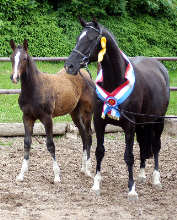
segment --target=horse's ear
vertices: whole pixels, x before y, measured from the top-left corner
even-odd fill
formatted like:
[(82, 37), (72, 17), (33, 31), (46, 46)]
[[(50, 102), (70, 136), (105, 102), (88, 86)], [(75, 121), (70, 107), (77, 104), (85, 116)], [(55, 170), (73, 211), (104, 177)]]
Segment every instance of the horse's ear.
[(95, 28), (99, 29), (99, 25), (95, 17), (94, 17), (92, 21), (95, 27)]
[(23, 46), (25, 51), (29, 50), (28, 49), (28, 40), (26, 39), (24, 39)]
[(86, 25), (86, 21), (82, 18), (79, 16), (79, 20), (82, 26), (85, 27)]
[(10, 45), (13, 51), (14, 49), (15, 51), (16, 46), (15, 43), (13, 39), (10, 40)]

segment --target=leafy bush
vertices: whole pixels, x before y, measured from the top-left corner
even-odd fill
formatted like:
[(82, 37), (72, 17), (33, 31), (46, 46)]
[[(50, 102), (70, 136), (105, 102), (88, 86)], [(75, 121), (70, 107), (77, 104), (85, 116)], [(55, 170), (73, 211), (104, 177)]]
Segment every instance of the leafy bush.
[[(81, 27), (75, 16), (73, 16), (71, 12), (65, 13), (68, 11), (62, 11), (67, 4), (59, 3), (62, 7), (58, 10), (54, 11), (50, 5), (48, 5), (46, 0), (24, 0), (24, 4), (28, 5), (30, 1), (35, 3), (28, 7), (30, 7), (29, 11), (23, 14), (25, 12), (19, 12), (19, 17), (15, 20), (11, 20), (10, 14), (5, 20), (1, 12), (0, 17), (0, 56), (9, 56), (11, 52), (9, 44), (10, 39), (14, 39), (15, 42), (22, 43), (24, 38), (29, 39), (29, 50), (31, 55), (36, 56), (68, 56), (74, 46), (75, 46), (76, 38), (80, 32)], [(177, 29), (177, 24), (175, 19), (169, 20), (165, 18), (158, 19), (147, 15), (132, 17), (128, 16), (119, 17), (109, 16), (109, 19), (105, 16), (98, 20), (106, 27), (113, 32), (117, 39), (120, 47), (123, 50), (130, 56), (140, 55), (153, 56), (176, 56), (177, 47), (176, 43), (177, 35), (176, 31)], [(11, 0), (7, 1), (1, 0), (5, 7), (5, 2), (9, 3), (10, 1), (14, 6), (15, 2), (20, 7), (22, 0), (15, 1)], [(103, 5), (106, 9), (106, 4), (111, 2), (108, 0), (102, 0), (98, 4), (104, 3)], [(73, 4), (80, 4), (80, 0), (72, 0)], [(0, 5), (0, 9), (6, 11)], [(138, 2), (140, 0), (134, 0), (134, 2)], [(16, 12), (12, 15), (17, 16)], [(95, 1), (90, 1), (90, 4)], [(68, 0), (67, 3), (72, 2)]]
[(148, 14), (152, 16), (161, 17), (170, 17), (168, 18), (176, 17), (177, 15), (177, 0), (131, 0), (127, 1), (127, 9), (130, 13), (132, 15), (144, 14)]

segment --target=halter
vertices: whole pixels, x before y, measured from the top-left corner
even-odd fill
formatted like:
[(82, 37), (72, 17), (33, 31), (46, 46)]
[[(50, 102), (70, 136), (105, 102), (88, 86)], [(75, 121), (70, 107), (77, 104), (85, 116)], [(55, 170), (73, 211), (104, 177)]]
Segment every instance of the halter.
[(80, 65), (82, 65), (87, 68), (89, 67), (87, 67), (89, 60), (89, 59), (96, 46), (98, 42), (102, 36), (102, 30), (103, 29), (99, 30), (91, 26), (87, 26), (84, 28), (90, 28), (94, 30), (98, 33), (99, 33), (98, 37), (97, 37), (95, 45), (91, 47), (90, 51), (88, 55), (89, 56), (87, 56), (78, 50), (77, 49), (73, 49), (73, 52), (75, 52), (79, 54), (82, 58), (81, 63), (80, 61)]

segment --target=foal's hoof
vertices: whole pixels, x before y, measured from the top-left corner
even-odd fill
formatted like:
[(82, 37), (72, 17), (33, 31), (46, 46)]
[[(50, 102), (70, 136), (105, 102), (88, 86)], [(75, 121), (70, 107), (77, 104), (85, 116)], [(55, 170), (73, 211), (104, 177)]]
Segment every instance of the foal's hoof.
[(146, 181), (146, 177), (142, 176), (138, 176), (137, 181), (139, 183), (145, 183)]
[(23, 176), (19, 174), (16, 178), (16, 181), (19, 182), (23, 182), (24, 178)]
[(81, 173), (88, 177), (93, 178), (93, 173), (92, 175), (91, 171), (81, 168)]
[(93, 176), (91, 172), (90, 171), (86, 171), (85, 174), (87, 177), (93, 178)]
[(129, 201), (137, 201), (138, 199), (138, 194), (135, 192), (130, 192), (129, 191), (128, 196)]
[(162, 184), (160, 183), (156, 184), (152, 184), (153, 188), (155, 188), (155, 189), (160, 191), (162, 188)]

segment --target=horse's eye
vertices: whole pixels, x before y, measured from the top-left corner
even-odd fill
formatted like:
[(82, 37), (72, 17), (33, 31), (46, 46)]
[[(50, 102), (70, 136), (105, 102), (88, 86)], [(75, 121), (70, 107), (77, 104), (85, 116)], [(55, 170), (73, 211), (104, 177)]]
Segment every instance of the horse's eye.
[(26, 59), (28, 58), (23, 58), (24, 61), (28, 60)]

